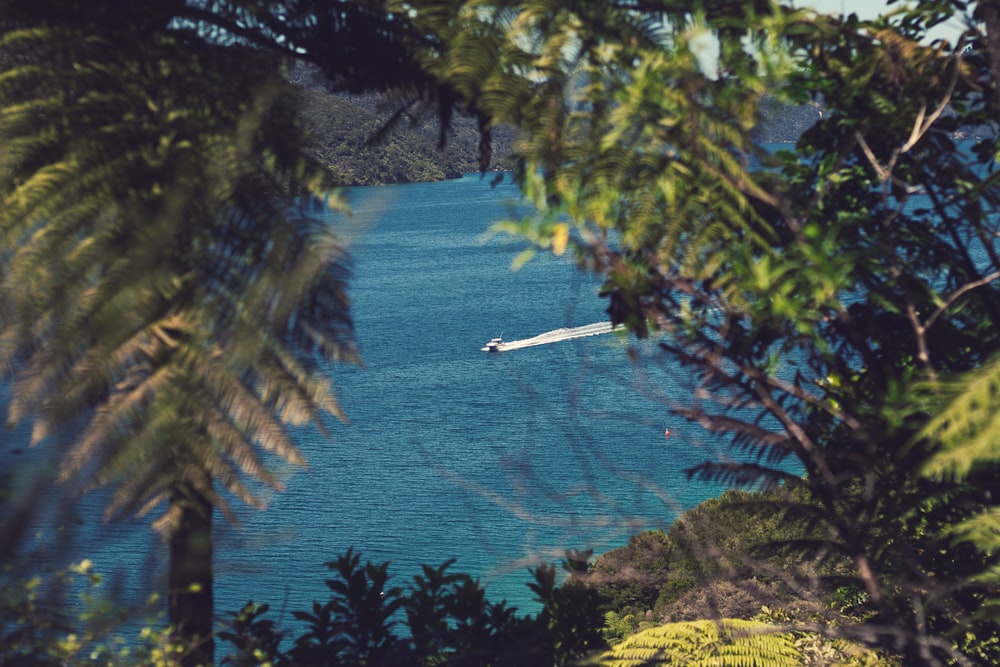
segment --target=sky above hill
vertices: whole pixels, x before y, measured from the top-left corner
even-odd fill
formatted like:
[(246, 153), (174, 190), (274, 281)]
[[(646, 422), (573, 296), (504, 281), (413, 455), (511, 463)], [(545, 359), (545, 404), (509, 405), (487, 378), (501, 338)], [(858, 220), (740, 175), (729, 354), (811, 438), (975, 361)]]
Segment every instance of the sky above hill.
[[(809, 6), (822, 13), (829, 14), (856, 14), (863, 19), (871, 19), (881, 14), (896, 10), (907, 3), (901, 2), (895, 2), (890, 5), (884, 0), (792, 0), (795, 6), (804, 7)], [(943, 38), (955, 42), (962, 31), (963, 27), (960, 21), (953, 20), (933, 30), (931, 35), (936, 38)]]
[[(907, 3), (900, 1), (894, 2), (890, 5), (886, 0), (785, 0), (791, 5), (797, 7), (810, 7), (821, 13), (838, 15), (843, 14), (857, 14), (860, 19), (867, 20), (898, 10)], [(715, 71), (717, 44), (707, 33), (702, 39), (697, 40), (696, 53), (703, 67), (709, 72)], [(954, 19), (930, 31), (930, 39), (945, 39), (955, 45), (964, 29), (964, 23), (959, 19)]]

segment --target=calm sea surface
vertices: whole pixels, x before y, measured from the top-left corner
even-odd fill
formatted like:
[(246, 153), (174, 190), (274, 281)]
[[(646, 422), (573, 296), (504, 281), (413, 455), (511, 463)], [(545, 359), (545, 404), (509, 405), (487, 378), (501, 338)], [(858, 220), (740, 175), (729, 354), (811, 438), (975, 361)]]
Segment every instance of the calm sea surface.
[[(624, 351), (628, 342), (610, 333), (488, 355), (479, 348), (499, 334), (510, 341), (607, 320), (594, 281), (560, 258), (539, 257), (516, 273), (509, 266), (520, 245), (506, 238), (483, 239), (491, 223), (518, 214), (517, 188), (474, 176), (448, 182), (359, 189), (349, 193), (353, 216), (330, 215), (329, 222), (351, 240), (353, 315), (365, 366), (329, 368), (350, 424), (330, 422), (326, 436), (310, 429), (297, 435), (311, 468), (286, 473), (287, 491), (266, 494), (268, 510), (240, 509), (241, 529), (218, 525), (216, 609), (236, 610), (249, 599), (285, 609), (306, 609), (313, 599), (325, 599), (325, 563), (352, 546), (372, 562), (389, 561), (397, 584), (405, 584), (423, 562), (436, 565), (455, 557), (456, 569), (472, 573), (487, 584), (489, 597), (533, 611), (527, 565), (560, 560), (566, 548), (607, 551), (638, 530), (668, 526), (677, 513), (722, 490), (685, 479), (684, 469), (718, 453), (702, 431), (671, 420), (665, 405), (691, 395), (681, 379), (666, 371), (631, 366)], [(143, 522), (93, 528), (100, 517), (96, 501), (90, 501), (78, 539), (103, 572), (121, 571), (134, 578), (163, 568), (152, 530)]]

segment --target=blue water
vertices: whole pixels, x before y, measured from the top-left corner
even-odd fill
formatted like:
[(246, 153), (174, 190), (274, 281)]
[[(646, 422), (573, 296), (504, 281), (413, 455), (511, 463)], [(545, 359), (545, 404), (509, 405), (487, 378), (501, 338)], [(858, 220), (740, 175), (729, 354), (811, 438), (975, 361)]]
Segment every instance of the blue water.
[(300, 440), (312, 469), (289, 479), (287, 491), (272, 498), (268, 511), (246, 515), (245, 533), (231, 533), (220, 558), (219, 601), (234, 608), (248, 596), (244, 579), (229, 572), (253, 573), (254, 597), (282, 600), (287, 586), (290, 601), (312, 599), (324, 574), (322, 564), (352, 545), (374, 561), (391, 560), (397, 577), (415, 575), (418, 565), (458, 558), (457, 567), (481, 577), (493, 596), (525, 607), (530, 601), (525, 564), (559, 559), (566, 548), (608, 550), (638, 529), (669, 526), (677, 510), (719, 493), (719, 489), (687, 482), (682, 470), (705, 458), (704, 444), (689, 440), (682, 425), (674, 425), (670, 442), (662, 436), (668, 410), (654, 393), (670, 389), (673, 379), (660, 374), (655, 384), (635, 376), (624, 354), (626, 342), (612, 334), (490, 355), (479, 350), (489, 338), (502, 334), (509, 340), (606, 320), (596, 282), (561, 258), (539, 257), (516, 273), (509, 266), (520, 245), (508, 238), (483, 239), (484, 232), (497, 220), (518, 214), (517, 188), (469, 176), (458, 181), (377, 188), (351, 192), (352, 219), (331, 215), (331, 223), (352, 239), (354, 319), (365, 367), (331, 369), (350, 425), (330, 424), (330, 438), (305, 432)]
[[(622, 544), (637, 530), (668, 526), (678, 512), (720, 492), (719, 488), (686, 480), (683, 470), (719, 453), (701, 430), (670, 419), (667, 404), (688, 401), (691, 391), (677, 374), (648, 365), (632, 368), (624, 350), (633, 342), (610, 333), (489, 355), (479, 349), (494, 335), (511, 340), (607, 320), (595, 281), (562, 258), (540, 256), (516, 273), (509, 264), (522, 245), (508, 238), (482, 238), (493, 221), (520, 214), (516, 188), (474, 176), (448, 182), (351, 190), (352, 217), (330, 214), (329, 223), (351, 241), (353, 315), (365, 367), (334, 366), (329, 369), (350, 423), (329, 422), (326, 436), (311, 428), (296, 435), (311, 467), (306, 471), (283, 470), (287, 491), (266, 494), (266, 511), (237, 508), (243, 527), (235, 529), (218, 522), (216, 610), (236, 610), (250, 598), (276, 608), (301, 609), (325, 595), (323, 564), (352, 546), (372, 562), (391, 561), (397, 585), (406, 583), (422, 563), (439, 564), (449, 558), (487, 584), (489, 597), (533, 610), (527, 565), (560, 560), (566, 548), (605, 551)], [(163, 558), (147, 522), (130, 522), (110, 528), (94, 528), (99, 509), (92, 500), (80, 531), (99, 569), (141, 575), (162, 570)]]

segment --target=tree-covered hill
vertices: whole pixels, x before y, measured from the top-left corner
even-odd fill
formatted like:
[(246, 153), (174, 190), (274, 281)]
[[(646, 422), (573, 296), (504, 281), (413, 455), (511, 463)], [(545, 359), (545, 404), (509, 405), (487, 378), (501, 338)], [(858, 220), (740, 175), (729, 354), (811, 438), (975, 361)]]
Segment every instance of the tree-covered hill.
[[(372, 139), (389, 115), (376, 95), (354, 96), (324, 92), (322, 86), (310, 85), (301, 75), (297, 81), (301, 87), (303, 121), (314, 139), (309, 151), (334, 174), (335, 183), (343, 186), (435, 181), (456, 178), (479, 170), (478, 157), (479, 134), (474, 120), (463, 117), (457, 117), (444, 146), (439, 148), (439, 122), (436, 115), (404, 123), (378, 140)], [(762, 104), (762, 118), (753, 133), (762, 144), (791, 144), (823, 114), (820, 105), (790, 106), (771, 99)], [(512, 168), (508, 157), (515, 141), (515, 131), (506, 125), (493, 129), (493, 171)], [(992, 128), (963, 128), (962, 136), (980, 136), (992, 132)]]
[[(435, 181), (456, 178), (479, 170), (478, 157), (479, 135), (474, 120), (458, 116), (444, 146), (439, 148), (439, 124), (437, 116), (407, 121), (377, 140), (373, 138), (389, 115), (376, 95), (353, 96), (326, 92), (321, 85), (311, 85), (305, 75), (300, 74), (292, 79), (300, 86), (302, 119), (313, 140), (310, 153), (331, 171), (337, 184), (346, 186)], [(757, 133), (763, 143), (793, 143), (815, 120), (819, 111), (813, 106), (790, 107), (774, 103), (766, 108)], [(504, 126), (493, 129), (493, 157), (491, 169), (504, 170), (512, 167), (508, 160), (515, 138), (515, 130)]]
[[(772, 96), (764, 96), (759, 108), (760, 118), (752, 133), (755, 140), (762, 144), (785, 144), (797, 142), (799, 137), (815, 123), (823, 118), (825, 111), (824, 105), (818, 102), (800, 105), (789, 105)], [(961, 125), (952, 135), (957, 139), (987, 139), (996, 136), (996, 128), (992, 125)], [(955, 117), (955, 111), (949, 108), (943, 115), (947, 117)]]
[[(415, 125), (406, 121), (380, 141), (371, 141), (374, 135), (384, 122), (388, 114), (380, 112), (378, 99), (374, 96), (353, 96), (327, 93), (319, 89), (302, 86), (302, 120), (314, 140), (310, 148), (311, 154), (332, 171), (336, 183), (340, 185), (368, 185), (452, 179), (479, 170), (478, 159), (479, 133), (473, 120), (458, 117), (443, 148), (439, 148), (437, 118), (417, 120)], [(509, 152), (513, 142), (513, 130), (500, 128), (494, 132), (494, 148), (492, 169), (504, 169), (503, 159)]]

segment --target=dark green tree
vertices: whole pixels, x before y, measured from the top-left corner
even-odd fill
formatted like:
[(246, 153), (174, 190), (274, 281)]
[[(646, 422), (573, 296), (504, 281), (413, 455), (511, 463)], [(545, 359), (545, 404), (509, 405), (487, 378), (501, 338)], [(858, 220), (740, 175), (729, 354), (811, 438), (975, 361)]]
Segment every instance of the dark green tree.
[(90, 487), (116, 485), (107, 516), (167, 507), (155, 524), (170, 545), (168, 613), (189, 665), (212, 663), (212, 515), (216, 507), (232, 518), (223, 492), (260, 507), (254, 482), (281, 487), (261, 450), (302, 466), (305, 462), (287, 435), (289, 427), (341, 415), (328, 380), (316, 371), (325, 360), (355, 360), (346, 293), (347, 259), (337, 239), (311, 213), (322, 210), (323, 173), (302, 157), (302, 141), (279, 59), (239, 43), (223, 44), (200, 38), (195, 29), (174, 29), (164, 4), (118, 9), (115, 3), (28, 5), (6, 2), (1, 15), (4, 71), (0, 85), (3, 162), (0, 166), (3, 370), (12, 388), (8, 420), (33, 423), (33, 442), (66, 447), (59, 477)]
[(543, 565), (530, 571), (535, 581), (529, 585), (542, 607), (537, 616), (516, 616), (516, 608), (486, 600), (486, 589), (467, 574), (452, 571), (453, 560), (436, 568), (425, 565), (408, 587), (390, 585), (389, 564), (361, 563), (360, 555), (351, 550), (326, 565), (334, 576), (325, 582), (331, 593), (327, 602), (315, 601), (309, 611), (296, 610), (291, 613), (306, 629), (292, 639), (289, 649), (281, 649), (283, 635), (268, 617), (268, 606), (249, 603), (232, 618), (231, 629), (221, 634), (237, 651), (226, 656), (223, 664), (257, 664), (267, 661), (280, 667), (327, 665), (396, 667), (444, 665), (486, 667), (516, 665), (544, 667), (571, 665), (605, 647), (599, 631), (602, 620), (595, 603), (597, 594), (576, 576), (586, 571), (586, 555), (569, 552), (565, 567), (571, 576), (559, 586), (556, 581), (556, 567)]
[[(33, 443), (62, 448), (59, 478), (86, 488), (115, 485), (108, 516), (168, 508), (154, 523), (170, 544), (169, 611), (178, 642), (187, 649), (186, 665), (212, 662), (212, 521), (215, 508), (232, 518), (224, 492), (258, 506), (257, 483), (281, 487), (261, 450), (304, 465), (285, 429), (340, 413), (328, 382), (314, 371), (326, 359), (355, 360), (347, 311), (345, 257), (336, 239), (297, 201), (324, 193), (324, 172), (305, 158), (293, 96), (281, 73), (289, 57), (315, 62), (334, 91), (394, 90), (400, 107), (386, 127), (424, 108), (436, 111), (444, 134), (456, 109), (480, 119), (482, 163), (488, 163), (490, 118), (473, 99), (503, 99), (488, 89), (470, 89), (460, 76), (469, 53), (457, 41), (475, 28), (474, 52), (509, 44), (522, 8), (506, 2), (470, 12), (451, 0), (412, 3), (188, 1), (148, 3), (7, 0), (0, 5), (0, 197), (0, 287), (3, 291), (0, 366), (12, 389), (8, 421), (33, 425)], [(571, 34), (560, 17), (552, 24), (538, 14), (530, 30), (553, 28), (545, 51), (554, 54)], [(532, 94), (521, 76), (499, 81), (519, 88), (521, 100)], [(589, 22), (601, 26), (599, 11)]]
[[(960, 143), (960, 132), (993, 121), (998, 39), (990, 22), (970, 26), (959, 44), (924, 45), (927, 30), (963, 9), (956, 4), (923, 5), (873, 22), (819, 16), (774, 5), (741, 2), (700, 5), (642, 4), (663, 14), (667, 34), (659, 49), (599, 39), (580, 6), (532, 3), (541, 24), (556, 21), (572, 37), (550, 51), (519, 49), (523, 36), (497, 53), (517, 55), (476, 80), (500, 80), (511, 71), (558, 86), (563, 96), (538, 96), (515, 112), (487, 96), (481, 97), (498, 118), (524, 118), (522, 185), (540, 214), (498, 228), (527, 236), (537, 247), (575, 253), (582, 266), (604, 275), (609, 316), (643, 338), (656, 334), (663, 359), (690, 371), (692, 400), (671, 406), (676, 413), (731, 441), (737, 457), (700, 466), (693, 474), (738, 485), (802, 487), (809, 493), (801, 518), (832, 531), (816, 548), (847, 559), (868, 602), (869, 621), (840, 631), (901, 653), (908, 665), (996, 660), (997, 617), (988, 602), (996, 596), (995, 489), (1000, 485), (992, 421), (999, 318), (995, 140)], [(753, 142), (753, 131), (765, 94), (791, 104), (816, 104), (822, 112), (796, 145), (777, 152)], [(570, 62), (567, 44), (600, 46)], [(698, 57), (708, 33), (718, 41), (712, 58)], [(977, 544), (955, 543), (956, 529)]]

